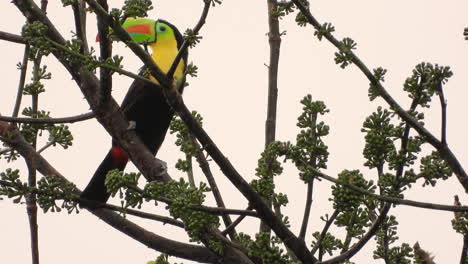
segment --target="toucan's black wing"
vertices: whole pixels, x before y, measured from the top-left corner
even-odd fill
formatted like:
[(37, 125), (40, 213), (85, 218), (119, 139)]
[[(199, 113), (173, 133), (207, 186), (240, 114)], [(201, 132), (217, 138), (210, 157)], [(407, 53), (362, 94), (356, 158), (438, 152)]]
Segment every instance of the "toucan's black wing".
[[(129, 121), (135, 122), (135, 131), (140, 138), (153, 155), (156, 155), (163, 142), (174, 113), (170, 106), (169, 106), (159, 85), (146, 83), (140, 80), (135, 80), (129, 89), (121, 105), (121, 111)], [(113, 141), (112, 148), (101, 163), (95, 172), (91, 180), (83, 192), (80, 198), (97, 201), (105, 202), (109, 199), (109, 194), (106, 190), (105, 185), (105, 179), (108, 172), (114, 169), (123, 170), (127, 164), (128, 158), (123, 150)]]

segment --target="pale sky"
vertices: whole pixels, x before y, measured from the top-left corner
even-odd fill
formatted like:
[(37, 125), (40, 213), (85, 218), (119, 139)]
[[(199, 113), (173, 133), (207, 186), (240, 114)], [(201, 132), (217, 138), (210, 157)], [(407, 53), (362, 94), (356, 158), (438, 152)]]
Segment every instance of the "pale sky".
[[(384, 86), (406, 108), (410, 101), (402, 91), (402, 85), (415, 65), (423, 61), (451, 66), (454, 75), (445, 87), (445, 95), (448, 102), (448, 143), (463, 165), (468, 164), (468, 154), (465, 129), (468, 76), (468, 41), (463, 40), (463, 28), (468, 26), (468, 2), (460, 0), (438, 1), (433, 0), (393, 1), (362, 0), (358, 1), (321, 0), (312, 2), (311, 10), (320, 22), (332, 22), (336, 29), (336, 38), (350, 37), (358, 43), (357, 53), (369, 68), (383, 67), (388, 70)], [(254, 179), (256, 164), (264, 143), (264, 127), (266, 108), (268, 50), (266, 1), (225, 0), (223, 4), (212, 9), (202, 31), (203, 41), (190, 52), (189, 59), (199, 67), (198, 78), (189, 79), (190, 86), (185, 90), (184, 99), (189, 108), (200, 112), (204, 118), (204, 127), (225, 154), (246, 180)], [(294, 24), (294, 15), (281, 20), (280, 28), (287, 33), (283, 38), (280, 62), (277, 140), (295, 141), (296, 119), (300, 112), (300, 98), (309, 93), (317, 100), (323, 100), (331, 111), (324, 120), (331, 128), (330, 135), (325, 139), (330, 152), (327, 174), (335, 176), (344, 169), (361, 169), (368, 179), (375, 179), (376, 172), (364, 170), (362, 152), (365, 143), (360, 129), (365, 118), (380, 105), (387, 106), (380, 98), (369, 104), (367, 95), (368, 81), (353, 65), (344, 70), (334, 64), (333, 55), (336, 49), (325, 41), (320, 42), (315, 38), (312, 27), (300, 28)], [(158, 254), (110, 227), (86, 211), (77, 214), (55, 213), (39, 214), (40, 255), (42, 263), (144, 263), (155, 258)], [(399, 206), (389, 212), (399, 217), (399, 244), (405, 242), (412, 245), (418, 240), (423, 248), (433, 253), (436, 263), (458, 263), (462, 244), (462, 237), (451, 228), (452, 213)], [(50, 149), (43, 154), (59, 171), (80, 188), (84, 187), (110, 146), (110, 138), (96, 120), (91, 120), (71, 125), (75, 141), (70, 150)], [(30, 263), (29, 230), (25, 206), (13, 205), (10, 200), (0, 201), (0, 255), (3, 263)], [(75, 84), (53, 57), (44, 60), (54, 77), (46, 83), (47, 94), (40, 96), (40, 108), (51, 112), (53, 118), (80, 114), (88, 111), (89, 107)], [(22, 58), (23, 46), (0, 41), (2, 80), (0, 114), (11, 115), (19, 76), (16, 65)], [(155, 8), (149, 16), (154, 19), (163, 18), (178, 26), (181, 31), (194, 26), (198, 19), (203, 5), (202, 1), (186, 1), (163, 0), (154, 2)], [(288, 194), (290, 203), (283, 213), (290, 215), (293, 232), (298, 233), (302, 216), (306, 186), (298, 179), (297, 172), (288, 165), (284, 175), (277, 179), (278, 191)], [(405, 194), (408, 199), (445, 204), (453, 204), (453, 195), (458, 194), (465, 205), (468, 201), (455, 176), (445, 182), (439, 182), (435, 188), (422, 188), (419, 182)], [(322, 229), (323, 224), (318, 217), (332, 212), (329, 200), (330, 185), (323, 181), (315, 184), (314, 200), (307, 242), (310, 246), (311, 233)], [(25, 19), (10, 1), (1, 1), (0, 30), (18, 34)], [(73, 29), (71, 9), (63, 9), (59, 1), (49, 1), (49, 16), (64, 36), (69, 38)], [(245, 208), (247, 203), (218, 170), (213, 171), (229, 208)], [(175, 138), (171, 135), (166, 138), (158, 157), (169, 164), (169, 173), (175, 178), (183, 175), (172, 167), (181, 156), (174, 144)], [(181, 241), (188, 240), (182, 230), (127, 216), (153, 232)], [(438, 136), (440, 132), (440, 108), (436, 99), (431, 110), (426, 111), (426, 127)], [(124, 67), (135, 72), (142, 63), (119, 43), (114, 52), (125, 56)], [(113, 95), (120, 103), (132, 80), (126, 77), (115, 76)], [(372, 259), (373, 241), (351, 260), (357, 263), (377, 263)], [(238, 230), (253, 233), (259, 228), (256, 220), (244, 221)], [(90, 17), (88, 27), (88, 39), (93, 40), (96, 33), (94, 20)], [(19, 161), (14, 164), (26, 175), (24, 161)], [(0, 171), (11, 165), (0, 160)], [(196, 181), (202, 181), (205, 177), (197, 170)], [(120, 7), (123, 1), (110, 1), (114, 7)], [(154, 213), (163, 212), (153, 207), (146, 207)], [(25, 97), (23, 107), (30, 103), (29, 97)], [(38, 146), (45, 144), (46, 136)]]

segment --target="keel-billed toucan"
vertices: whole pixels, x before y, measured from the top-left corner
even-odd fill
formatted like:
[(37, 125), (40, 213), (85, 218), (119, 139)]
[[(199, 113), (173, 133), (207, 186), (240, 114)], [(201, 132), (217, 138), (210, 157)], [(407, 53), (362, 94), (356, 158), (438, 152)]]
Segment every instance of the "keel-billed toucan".
[[(136, 79), (130, 87), (121, 105), (121, 110), (129, 122), (133, 124), (133, 128), (148, 149), (155, 155), (156, 155), (164, 139), (174, 112), (168, 104), (162, 92), (162, 87), (156, 84), (153, 85), (143, 81)], [(137, 43), (146, 45), (151, 48), (152, 53), (151, 57), (161, 70), (167, 74), (176, 56), (183, 41), (182, 36), (175, 26), (163, 20), (154, 20), (142, 18), (128, 18), (122, 26)], [(92, 200), (102, 202), (106, 202), (110, 196), (105, 187), (105, 179), (108, 172), (114, 169), (123, 170), (128, 162), (128, 156), (122, 148), (113, 140), (112, 147), (94, 174), (91, 180), (80, 197), (87, 200)], [(187, 56), (187, 52), (185, 52), (174, 74), (174, 79), (184, 80), (183, 75), (186, 68)], [(145, 72), (146, 67), (142, 67), (141, 74)], [(181, 93), (184, 85), (179, 85)], [(158, 82), (152, 77), (150, 77), (153, 81)]]

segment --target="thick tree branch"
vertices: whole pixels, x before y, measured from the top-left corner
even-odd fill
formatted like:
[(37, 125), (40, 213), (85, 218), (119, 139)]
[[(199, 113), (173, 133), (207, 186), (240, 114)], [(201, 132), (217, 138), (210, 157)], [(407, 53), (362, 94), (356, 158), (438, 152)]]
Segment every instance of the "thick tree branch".
[(3, 40), (12, 42), (20, 44), (26, 44), (26, 42), (23, 38), (22, 36), (6, 32), (2, 31), (0, 31), (0, 40)]
[[(353, 51), (347, 49), (330, 33), (326, 32), (323, 36), (337, 48), (341, 51), (346, 53), (350, 57), (352, 62), (356, 65), (367, 78), (371, 84), (375, 86), (378, 91), (378, 93), (396, 113), (422, 136), (439, 152), (441, 156), (449, 165), (454, 172), (464, 189), (468, 194), (468, 176), (459, 161), (448, 146), (440, 141), (430, 132), (416, 120), (399, 105), (383, 86), (380, 81), (376, 79), (372, 73)], [(321, 29), (322, 25), (318, 22), (308, 9), (298, 0), (292, 0), (294, 3), (304, 15), (308, 22), (317, 29)]]
[[(278, 17), (273, 15), (273, 11), (277, 8), (277, 0), (267, 0), (268, 23), (269, 27), (268, 37), (270, 49), (270, 59), (268, 69), (268, 92), (267, 115), (265, 123), (265, 149), (270, 144), (275, 141), (276, 129), (276, 123), (277, 101), (278, 89), (277, 85), (278, 77), (278, 70), (280, 51), (281, 39), (281, 35), (279, 31), (279, 22)], [(267, 223), (263, 221), (260, 224), (260, 232), (266, 232), (270, 233), (271, 231)], [(271, 200), (266, 200), (269, 206), (271, 206)], [(277, 206), (276, 210), (280, 215), (280, 210)], [(268, 161), (266, 162), (270, 163), (273, 161)]]
[[(97, 21), (98, 33), (100, 40), (100, 55), (102, 60), (105, 61), (112, 56), (112, 44), (109, 38), (109, 28), (107, 22), (103, 21), (102, 16), (97, 16)], [(101, 89), (100, 98), (101, 102), (105, 102), (110, 98), (112, 87), (112, 72), (108, 69), (101, 67), (100, 70), (100, 85)], [(98, 0), (99, 4), (104, 8), (107, 13), (108, 11), (108, 7), (107, 0)]]

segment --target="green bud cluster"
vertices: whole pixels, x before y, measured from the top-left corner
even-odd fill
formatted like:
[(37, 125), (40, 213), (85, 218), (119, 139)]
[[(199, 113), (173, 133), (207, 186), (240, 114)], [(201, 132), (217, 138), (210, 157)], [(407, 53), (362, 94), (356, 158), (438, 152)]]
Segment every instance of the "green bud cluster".
[(268, 264), (288, 264), (292, 263), (290, 258), (288, 254), (287, 255), (281, 247), (280, 249), (281, 240), (274, 236), (270, 238), (270, 234), (261, 232), (255, 235), (255, 241), (248, 235), (244, 233), (239, 233), (237, 238), (239, 242), (247, 251), (247, 255), (256, 259), (260, 259), (259, 263)]
[(387, 216), (382, 224), (376, 234), (375, 240), (377, 241), (377, 246), (373, 253), (374, 259), (382, 259), (389, 263), (407, 264), (411, 264), (411, 260), (413, 257), (413, 250), (411, 246), (406, 243), (402, 243), (401, 246), (392, 246), (399, 238), (397, 235), (397, 230), (398, 222), (394, 216)]

